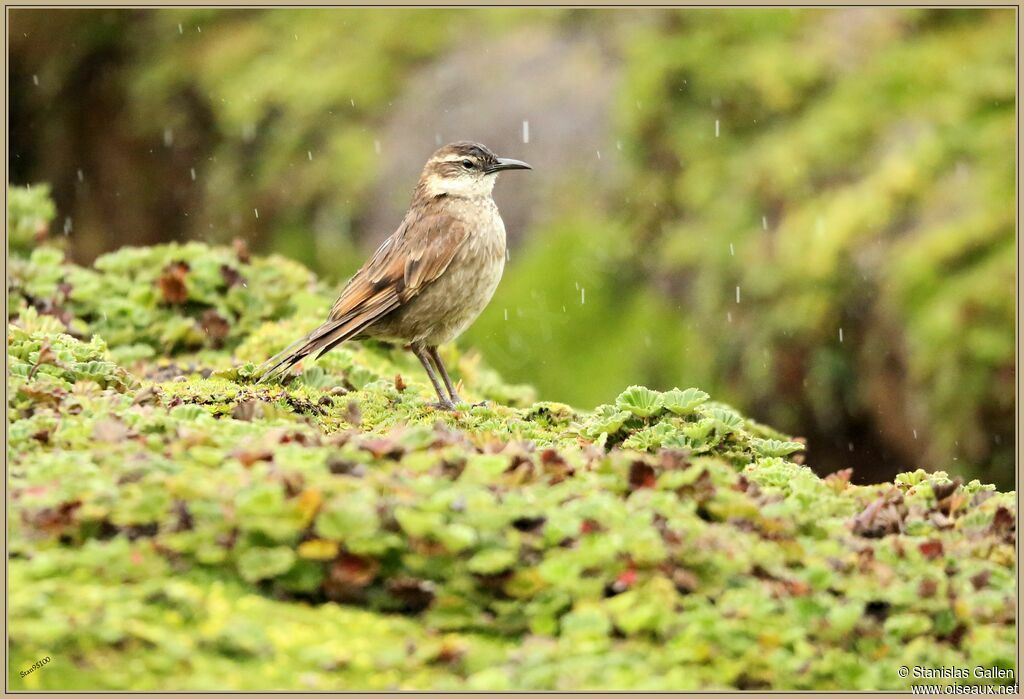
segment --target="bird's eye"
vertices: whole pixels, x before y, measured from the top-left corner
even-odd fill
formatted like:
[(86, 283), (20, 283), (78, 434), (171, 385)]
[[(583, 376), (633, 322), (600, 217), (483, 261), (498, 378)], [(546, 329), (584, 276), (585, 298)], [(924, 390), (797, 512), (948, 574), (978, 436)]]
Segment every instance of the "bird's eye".
[(462, 166), (467, 169), (472, 169), (473, 167), (473, 162), (467, 159), (462, 161)]

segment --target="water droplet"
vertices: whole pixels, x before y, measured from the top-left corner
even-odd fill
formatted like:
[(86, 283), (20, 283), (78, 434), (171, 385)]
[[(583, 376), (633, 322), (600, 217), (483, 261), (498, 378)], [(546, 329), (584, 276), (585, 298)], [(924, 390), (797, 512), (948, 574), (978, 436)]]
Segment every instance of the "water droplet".
[(741, 293), (740, 286), (736, 286), (735, 293), (736, 291), (736, 302), (738, 305), (741, 301)]
[(715, 121), (715, 136), (717, 139), (720, 135), (720, 122), (717, 118)]
[(840, 343), (843, 343), (844, 339), (843, 332), (843, 328), (840, 327), (839, 330), (838, 335), (839, 333), (839, 339)]
[(581, 294), (581, 305), (586, 303), (585, 302), (585, 288), (581, 288), (580, 290)]
[(522, 142), (528, 145), (530, 136), (529, 127), (529, 123), (527, 120), (523, 120), (522, 125)]

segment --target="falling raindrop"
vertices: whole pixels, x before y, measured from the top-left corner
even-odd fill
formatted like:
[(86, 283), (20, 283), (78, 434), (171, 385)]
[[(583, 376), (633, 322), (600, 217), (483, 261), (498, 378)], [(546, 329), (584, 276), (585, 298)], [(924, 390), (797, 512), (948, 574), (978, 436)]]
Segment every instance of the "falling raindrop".
[(854, 451), (854, 446), (852, 442), (848, 442), (848, 449), (851, 453), (852, 452)]
[(73, 223), (72, 218), (69, 216), (65, 218), (63, 229), (63, 234), (66, 236), (72, 232), (73, 228)]
[(600, 150), (598, 150), (596, 151), (597, 159), (600, 160), (601, 158), (601, 154)]
[(309, 161), (312, 161), (313, 158), (311, 150), (310, 150), (306, 152), (308, 153), (307, 154)]
[(181, 23), (178, 23), (178, 28), (179, 34), (183, 34), (183, 27)]
[(442, 144), (442, 137), (440, 133), (435, 133), (435, 142), (437, 146), (441, 146)]
[(918, 438), (918, 434), (916, 429), (914, 429), (912, 430), (914, 439), (917, 440)]
[(504, 310), (504, 320), (507, 321), (508, 321), (509, 316), (507, 307)]
[(78, 169), (77, 172), (77, 177), (80, 183), (84, 181), (84, 174), (82, 170), (83, 169)]
[(254, 211), (255, 217), (258, 221), (259, 218), (259, 215), (258, 208), (255, 208), (254, 206)]
[(617, 140), (616, 142), (616, 146), (617, 150), (621, 151), (622, 149), (622, 145), (621, 140)]
[(580, 289), (581, 295), (581, 305), (586, 303), (585, 302), (585, 288), (580, 287), (582, 288)]
[(523, 120), (522, 125), (522, 142), (528, 145), (530, 136), (529, 127), (529, 123), (527, 120)]
[(732, 314), (731, 312), (727, 312), (727, 319), (730, 323), (733, 321)]
[(717, 118), (715, 121), (715, 136), (717, 139), (720, 135), (720, 122)]
[(196, 172), (194, 168), (190, 168), (190, 176), (192, 181), (196, 181)]
[(374, 147), (375, 153), (379, 155), (381, 152), (381, 145), (379, 140), (374, 140)]
[(39, 79), (37, 74), (33, 74), (33, 77), (32, 77), (34, 85), (38, 86), (39, 84)]
[(355, 107), (355, 104), (354, 99), (350, 99), (350, 103), (352, 107)]
[(762, 216), (762, 229), (766, 231), (767, 231), (768, 227), (767, 218), (766, 216)]
[(729, 244), (730, 254), (731, 256), (735, 256), (734, 246), (733, 243), (731, 243)]
[(839, 327), (839, 339), (840, 343), (843, 343), (844, 339), (843, 334), (843, 328)]
[(736, 302), (738, 305), (741, 301), (741, 295), (740, 286), (736, 286)]

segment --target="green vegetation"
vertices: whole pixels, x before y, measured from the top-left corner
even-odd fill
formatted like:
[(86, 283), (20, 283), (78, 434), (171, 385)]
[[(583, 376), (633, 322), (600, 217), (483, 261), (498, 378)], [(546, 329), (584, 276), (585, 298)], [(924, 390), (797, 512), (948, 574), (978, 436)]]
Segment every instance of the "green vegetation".
[[(491, 403), (444, 414), (426, 406), (432, 394), (418, 368), (399, 349), (354, 343), (333, 351), (285, 386), (252, 384), (254, 365), (318, 321), (334, 293), (302, 267), (279, 258), (250, 258), (244, 250), (190, 244), (122, 249), (87, 269), (68, 263), (57, 249), (41, 247), (12, 267), (8, 346), (10, 680), (14, 689), (472, 689), (906, 688), (899, 665), (1015, 667), (1015, 496), (989, 486), (916, 470), (881, 485), (853, 486), (848, 470), (822, 479), (801, 463), (803, 444), (755, 422), (696, 388), (661, 392), (633, 385), (591, 412), (533, 399), (530, 388), (506, 384), (475, 355), (444, 348), (467, 397)], [(24, 677), (19, 672), (46, 655), (52, 661)]]
[[(968, 470), (1006, 485), (1013, 484), (1015, 264), (1015, 47), (1012, 15), (1006, 11), (743, 11), (661, 13), (656, 20), (624, 30), (621, 39), (627, 75), (618, 106), (622, 150), (630, 165), (622, 190), (605, 198), (607, 213), (581, 219), (575, 197), (564, 202), (565, 213), (532, 236), (494, 301), (496, 307), (540, 306), (528, 316), (489, 314), (469, 336), (506, 375), (531, 378), (544, 394), (592, 405), (613, 386), (641, 379), (656, 386), (696, 383), (782, 427), (806, 434), (822, 453), (865, 441), (866, 430), (902, 464)], [(546, 356), (576, 355), (595, 379), (582, 382)]]
[[(765, 421), (808, 438), (820, 468), (841, 468), (853, 443), (860, 473), (886, 479), (900, 469), (946, 469), (1009, 487), (1013, 483), (1015, 267), (1015, 23), (1011, 9), (534, 10), (280, 9), (253, 11), (199, 9), (57, 13), (15, 10), (12, 17), (13, 180), (52, 182), (77, 260), (131, 243), (192, 239), (225, 243), (236, 236), (305, 264), (336, 281), (355, 269), (382, 231), (365, 224), (382, 201), (374, 192), (385, 166), (375, 142), (391, 133), (383, 153), (429, 150), (434, 134), (395, 135), (388, 127), (396, 113), (408, 113), (414, 85), (436, 60), (458, 74), (459, 60), (496, 60), (490, 46), (511, 35), (569, 45), (585, 36), (609, 62), (611, 131), (594, 142), (612, 176), (595, 180), (595, 150), (578, 150), (534, 174), (547, 178), (531, 230), (521, 232), (496, 300), (467, 337), (503, 375), (536, 386), (541, 397), (589, 407), (634, 382), (660, 388), (695, 385)], [(527, 160), (548, 150), (563, 120), (596, 120), (567, 103), (562, 112), (521, 115), (535, 124), (533, 142), (487, 129), (487, 113), (469, 129), (513, 144)], [(444, 89), (444, 111), (470, 105), (478, 86), (469, 82)], [(385, 196), (402, 199), (406, 185), (394, 182)], [(573, 372), (551, 358), (573, 356)], [(198, 342), (166, 328), (175, 342)], [(570, 61), (549, 70), (577, 70)]]

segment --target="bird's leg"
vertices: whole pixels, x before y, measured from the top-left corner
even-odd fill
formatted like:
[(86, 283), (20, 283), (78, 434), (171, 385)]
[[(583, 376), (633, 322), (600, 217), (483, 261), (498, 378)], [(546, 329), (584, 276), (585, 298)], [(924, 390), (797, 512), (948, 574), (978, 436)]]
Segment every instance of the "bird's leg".
[(457, 404), (463, 402), (459, 395), (455, 391), (453, 384), (443, 363), (439, 354), (436, 346), (428, 346), (426, 350), (436, 367), (442, 378), (450, 398), (452, 402)]
[(435, 406), (443, 409), (450, 410), (455, 408), (453, 403), (443, 392), (441, 385), (436, 377), (435, 372), (430, 362), (430, 356), (425, 348), (421, 345), (414, 344), (409, 346), (410, 351), (417, 357), (423, 366), (430, 380), (439, 399)]

